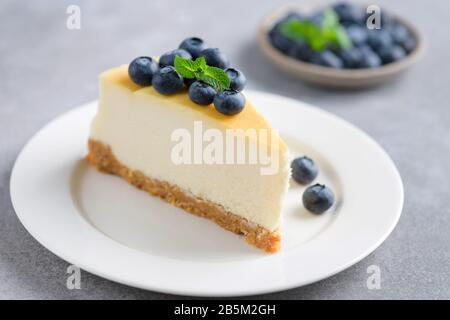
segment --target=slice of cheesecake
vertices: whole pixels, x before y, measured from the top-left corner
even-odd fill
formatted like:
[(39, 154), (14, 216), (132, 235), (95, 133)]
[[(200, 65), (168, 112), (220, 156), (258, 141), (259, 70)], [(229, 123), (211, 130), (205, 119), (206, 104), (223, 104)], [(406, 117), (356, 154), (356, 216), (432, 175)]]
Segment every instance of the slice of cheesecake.
[[(202, 106), (192, 102), (185, 91), (168, 96), (161, 95), (152, 87), (141, 87), (132, 82), (128, 75), (128, 65), (105, 71), (100, 77), (100, 96), (98, 112), (92, 123), (87, 160), (100, 170), (120, 176), (135, 186), (193, 214), (210, 219), (225, 229), (244, 236), (247, 242), (268, 252), (278, 251), (280, 246), (279, 226), (283, 200), (288, 187), (290, 169), (287, 157), (288, 151), (286, 145), (247, 99), (244, 110), (237, 115), (229, 116), (218, 113), (212, 105)], [(248, 159), (251, 151), (264, 151), (265, 156), (256, 161), (237, 161), (243, 146)], [(207, 146), (214, 138), (222, 140), (224, 147), (221, 151)], [(231, 149), (227, 134), (233, 130), (238, 133), (235, 137), (235, 144)], [(265, 137), (259, 132), (269, 132), (270, 138)], [(254, 130), (258, 134), (243, 134)], [(204, 145), (199, 145), (199, 136)], [(187, 140), (181, 142), (183, 135)]]

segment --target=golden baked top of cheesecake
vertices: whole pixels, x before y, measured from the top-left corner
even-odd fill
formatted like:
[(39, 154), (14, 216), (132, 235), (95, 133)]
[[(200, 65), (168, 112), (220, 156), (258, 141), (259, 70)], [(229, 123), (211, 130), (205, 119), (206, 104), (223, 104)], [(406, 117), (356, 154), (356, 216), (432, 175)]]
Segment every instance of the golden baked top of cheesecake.
[[(185, 106), (193, 109), (197, 111), (202, 115), (221, 121), (223, 125), (231, 129), (244, 129), (242, 130), (253, 129), (257, 130), (264, 129), (269, 131), (273, 130), (264, 117), (259, 113), (248, 99), (246, 101), (245, 108), (237, 116), (230, 116), (222, 114), (216, 111), (212, 105), (204, 106), (195, 103), (190, 100), (185, 90), (176, 93), (171, 95), (162, 95), (155, 90), (153, 86), (143, 87), (136, 84), (131, 80), (128, 74), (128, 65), (123, 65), (118, 67), (107, 70), (100, 75), (101, 80), (104, 80), (115, 83), (133, 92), (146, 92), (153, 97)], [(278, 146), (280, 152), (284, 152), (287, 148), (285, 142), (277, 136)], [(269, 138), (267, 141), (268, 145), (271, 145)]]

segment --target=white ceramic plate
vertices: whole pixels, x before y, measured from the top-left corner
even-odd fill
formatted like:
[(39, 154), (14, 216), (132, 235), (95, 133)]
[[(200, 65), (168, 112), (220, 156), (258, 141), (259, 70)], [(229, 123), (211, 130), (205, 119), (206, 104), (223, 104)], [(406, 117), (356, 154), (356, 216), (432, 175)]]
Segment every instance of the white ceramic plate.
[(289, 146), (292, 156), (306, 154), (315, 159), (322, 170), (316, 182), (322, 182), (332, 187), (336, 195), (336, 205), (323, 216), (314, 216), (301, 207), (301, 196), (304, 188), (292, 183), (283, 213), (282, 234), (282, 251), (276, 254), (266, 254), (248, 245), (238, 236), (224, 230), (209, 221), (189, 214), (135, 188), (116, 177), (99, 173), (84, 162), (90, 121), (95, 113), (96, 102), (89, 103), (57, 118), (36, 134), (23, 149), (16, 162), (11, 177), (11, 198), (18, 217), (28, 231), (44, 246), (63, 259), (91, 273), (132, 286), (169, 293), (202, 296), (229, 296), (259, 294), (297, 287), (323, 279), (343, 270), (362, 259), (378, 247), (393, 229), (400, 217), (403, 201), (403, 187), (398, 171), (388, 155), (368, 136), (350, 124), (330, 114), (297, 101), (269, 94), (249, 92), (259, 109), (280, 132)]

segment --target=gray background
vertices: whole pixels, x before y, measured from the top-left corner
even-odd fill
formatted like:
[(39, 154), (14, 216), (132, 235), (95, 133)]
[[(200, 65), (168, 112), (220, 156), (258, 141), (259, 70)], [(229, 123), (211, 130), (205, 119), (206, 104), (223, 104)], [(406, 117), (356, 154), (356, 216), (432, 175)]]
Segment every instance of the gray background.
[[(450, 182), (449, 178), (450, 166), (450, 87), (450, 47), (448, 27), (450, 4), (448, 0), (418, 1), (378, 1), (417, 24), (426, 37), (429, 50), (418, 65), (397, 81), (378, 88), (356, 92), (342, 92), (308, 87), (277, 71), (261, 54), (255, 44), (255, 32), (260, 19), (284, 1), (240, 0), (216, 1), (209, 0), (183, 1), (8, 1), (0, 0), (0, 298), (85, 299), (167, 299), (173, 296), (131, 288), (82, 272), (82, 290), (69, 290), (65, 288), (67, 263), (43, 248), (22, 227), (11, 206), (9, 192), (10, 173), (16, 156), (29, 138), (52, 118), (83, 103), (97, 98), (97, 76), (103, 70), (126, 62), (139, 55), (156, 55), (173, 48), (186, 36), (198, 35), (227, 52), (233, 63), (245, 71), (251, 88), (280, 94), (309, 102), (348, 120), (366, 131), (384, 147), (397, 164), (404, 181), (406, 198), (403, 214), (394, 232), (375, 252), (358, 264), (333, 277), (305, 287), (256, 297), (298, 299), (333, 299), (450, 298)], [(70, 4), (79, 4), (82, 12), (82, 30), (72, 31), (66, 29), (66, 7)], [(382, 273), (382, 289), (367, 290), (367, 267), (373, 264), (379, 265)], [(374, 201), (383, 201), (374, 194)]]

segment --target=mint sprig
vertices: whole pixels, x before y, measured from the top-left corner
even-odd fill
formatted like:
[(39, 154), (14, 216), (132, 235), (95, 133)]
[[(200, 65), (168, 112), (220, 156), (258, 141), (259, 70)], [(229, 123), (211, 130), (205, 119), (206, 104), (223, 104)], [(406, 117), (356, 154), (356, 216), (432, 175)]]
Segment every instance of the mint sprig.
[(296, 41), (304, 41), (309, 47), (315, 51), (323, 51), (329, 44), (339, 49), (345, 50), (352, 48), (352, 43), (345, 29), (340, 23), (337, 15), (333, 9), (326, 9), (323, 14), (320, 27), (311, 21), (305, 20), (291, 19), (281, 24), (280, 29), (283, 34), (290, 39)]
[(174, 61), (174, 65), (175, 69), (182, 77), (190, 79), (196, 79), (202, 81), (211, 86), (218, 92), (230, 88), (230, 80), (228, 76), (225, 71), (219, 68), (210, 66), (207, 65), (204, 57), (199, 57), (195, 60), (185, 59), (177, 55)]

